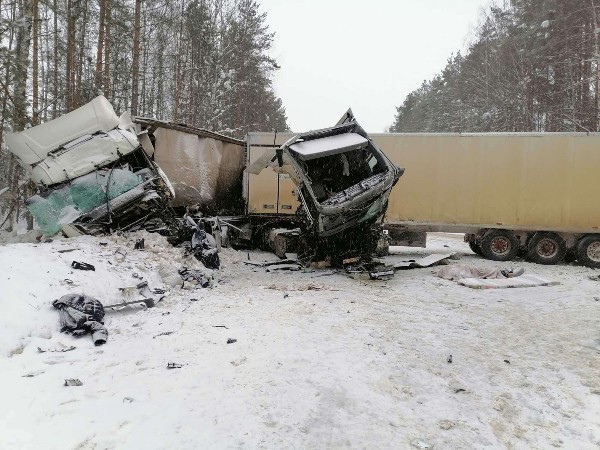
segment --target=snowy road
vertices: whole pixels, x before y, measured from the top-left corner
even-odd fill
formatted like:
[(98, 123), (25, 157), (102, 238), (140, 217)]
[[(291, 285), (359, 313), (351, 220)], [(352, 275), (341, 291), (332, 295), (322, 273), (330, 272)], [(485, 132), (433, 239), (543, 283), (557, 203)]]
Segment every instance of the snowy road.
[[(433, 276), (431, 268), (400, 271), (388, 282), (311, 272), (276, 273), (245, 265), (247, 252), (223, 251), (223, 270), (214, 275), (219, 281), (213, 289), (173, 290), (157, 308), (107, 313), (108, 341), (104, 347), (94, 347), (89, 336), (77, 339), (58, 333), (58, 314), (49, 303), (65, 293), (85, 292), (106, 303), (121, 297), (117, 288), (137, 284), (133, 272), (147, 280), (152, 288), (163, 286), (158, 266), (177, 268), (183, 263), (179, 250), (170, 248), (161, 238), (146, 235), (146, 251), (132, 251), (135, 237), (84, 238), (41, 244), (12, 244), (0, 246), (0, 448), (25, 449), (367, 448), (562, 448), (597, 449), (600, 445), (600, 300), (600, 283), (588, 279), (594, 270), (570, 265), (548, 267), (519, 262), (514, 265), (561, 282), (558, 286), (499, 290), (473, 290)], [(404, 260), (436, 252), (459, 252), (462, 264), (504, 266), (474, 256), (460, 235), (434, 234), (427, 249), (396, 248), (391, 260)], [(73, 259), (94, 264), (97, 272), (74, 271), (69, 265)], [(252, 260), (275, 259), (270, 253), (250, 252)], [(82, 387), (63, 387), (65, 378), (79, 378)], [(37, 352), (72, 346), (78, 347), (70, 352)], [(183, 365), (178, 369), (166, 369), (169, 361)]]

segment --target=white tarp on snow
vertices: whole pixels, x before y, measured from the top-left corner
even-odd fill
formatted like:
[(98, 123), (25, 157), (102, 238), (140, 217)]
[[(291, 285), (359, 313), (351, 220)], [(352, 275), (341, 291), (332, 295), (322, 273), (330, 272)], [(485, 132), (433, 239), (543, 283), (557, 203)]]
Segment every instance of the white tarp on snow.
[(559, 284), (559, 282), (541, 276), (530, 274), (515, 277), (515, 278), (493, 279), (463, 278), (456, 281), (461, 285), (475, 289), (489, 289), (512, 288), (519, 288), (545, 286), (551, 286)]

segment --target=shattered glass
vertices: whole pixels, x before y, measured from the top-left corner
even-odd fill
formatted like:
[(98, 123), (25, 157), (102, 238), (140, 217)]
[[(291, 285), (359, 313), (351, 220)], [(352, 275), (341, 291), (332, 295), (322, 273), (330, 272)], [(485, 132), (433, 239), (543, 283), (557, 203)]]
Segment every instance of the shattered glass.
[(109, 169), (105, 168), (80, 177), (61, 187), (53, 190), (47, 195), (36, 195), (28, 199), (27, 207), (45, 235), (53, 235), (59, 232), (63, 224), (72, 222), (79, 216), (96, 208), (108, 202), (118, 196), (141, 184), (144, 180), (141, 175), (131, 171), (127, 165), (119, 168)]

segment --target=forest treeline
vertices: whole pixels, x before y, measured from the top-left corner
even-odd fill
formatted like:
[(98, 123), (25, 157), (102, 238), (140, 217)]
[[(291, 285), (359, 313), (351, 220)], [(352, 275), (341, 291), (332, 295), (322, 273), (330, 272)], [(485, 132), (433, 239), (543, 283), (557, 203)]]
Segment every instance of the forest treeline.
[(410, 93), (398, 108), (390, 132), (544, 132), (599, 131), (600, 77), (600, 0), (505, 0), (503, 4), (490, 7), (481, 19), (472, 43), (464, 55), (459, 53), (449, 59), (445, 68), (430, 81), (426, 81), (416, 90)]
[(0, 190), (7, 185), (12, 191), (0, 199), (0, 223), (6, 215), (7, 207), (18, 209), (11, 216), (15, 218), (24, 198), (33, 192), (33, 187), (22, 182), (24, 173), (4, 146), (4, 134), (53, 119), (86, 103), (99, 94), (105, 95), (118, 113), (129, 111), (134, 115), (175, 121), (239, 137), (256, 130), (287, 130), (285, 108), (273, 90), (271, 78), (278, 65), (268, 54), (274, 37), (266, 25), (266, 16), (254, 0), (0, 0)]

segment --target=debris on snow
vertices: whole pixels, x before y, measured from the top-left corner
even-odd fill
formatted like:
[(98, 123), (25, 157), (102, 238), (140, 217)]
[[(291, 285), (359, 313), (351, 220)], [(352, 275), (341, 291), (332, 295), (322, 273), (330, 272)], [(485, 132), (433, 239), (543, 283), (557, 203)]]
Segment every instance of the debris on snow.
[(170, 363), (167, 364), (167, 369), (175, 369), (182, 368), (183, 366), (182, 364), (170, 362)]
[(280, 265), (297, 264), (298, 264), (296, 260), (290, 259), (281, 259), (283, 260), (271, 261), (265, 261), (261, 262), (255, 261), (244, 261), (244, 264), (255, 266), (263, 268)]
[(45, 373), (45, 371), (41, 370), (39, 371), (31, 372), (21, 376), (24, 378), (32, 378), (41, 374)]
[(99, 346), (106, 343), (108, 336), (108, 332), (104, 326), (103, 318), (105, 314), (103, 306), (96, 298), (81, 294), (67, 294), (58, 299), (53, 301), (52, 305), (59, 310), (61, 330), (59, 331), (69, 333), (76, 337), (82, 336), (86, 334), (91, 334), (94, 345)]
[(87, 271), (95, 271), (95, 267), (93, 265), (83, 262), (74, 261), (71, 263), (71, 267), (75, 269)]
[(182, 288), (193, 288), (200, 287), (205, 288), (210, 287), (212, 281), (212, 277), (208, 276), (207, 274), (200, 270), (187, 269), (189, 268), (184, 267), (180, 269), (179, 268), (178, 272), (183, 282), (182, 284)]
[(435, 447), (429, 443), (421, 439), (413, 439), (410, 444), (414, 447), (421, 450), (431, 450)]
[(439, 254), (435, 253), (417, 260), (411, 260), (399, 262), (394, 264), (394, 270), (403, 270), (419, 268), (424, 268), (432, 266), (441, 263), (445, 260), (452, 258), (454, 255), (454, 253), (449, 253)]
[(57, 352), (62, 353), (71, 351), (76, 349), (76, 347), (74, 346), (69, 346), (64, 348), (58, 349), (45, 349), (45, 350), (38, 346), (37, 349), (39, 353), (53, 352)]
[(162, 332), (154, 336), (153, 337), (154, 340), (156, 337), (162, 336), (166, 336), (170, 335), (174, 333), (174, 331), (169, 331), (165, 332)]

